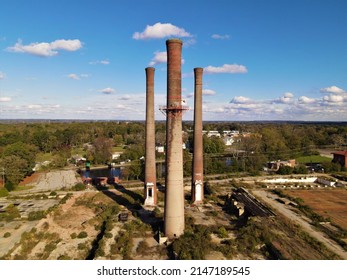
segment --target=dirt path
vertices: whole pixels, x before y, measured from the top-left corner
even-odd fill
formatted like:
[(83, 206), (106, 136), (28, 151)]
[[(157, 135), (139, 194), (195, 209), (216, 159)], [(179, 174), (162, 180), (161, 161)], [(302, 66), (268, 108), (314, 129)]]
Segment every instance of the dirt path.
[(312, 226), (309, 224), (310, 220), (307, 218), (299, 215), (290, 210), (287, 206), (276, 201), (275, 199), (278, 198), (275, 194), (270, 193), (263, 190), (253, 190), (252, 193), (259, 198), (276, 210), (290, 219), (301, 226), (305, 231), (322, 243), (330, 250), (341, 257), (342, 259), (347, 260), (347, 252), (343, 250), (340, 246), (330, 239), (325, 236), (322, 232), (318, 231)]

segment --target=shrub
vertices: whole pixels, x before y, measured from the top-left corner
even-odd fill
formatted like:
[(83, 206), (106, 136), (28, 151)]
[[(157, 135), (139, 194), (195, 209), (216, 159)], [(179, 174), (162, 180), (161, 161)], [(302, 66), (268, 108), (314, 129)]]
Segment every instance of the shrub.
[(44, 211), (40, 210), (41, 211), (34, 211), (29, 213), (28, 218), (29, 221), (40, 220), (46, 217), (46, 215)]
[(58, 260), (71, 260), (71, 258), (69, 256), (65, 255), (60, 255), (58, 258)]
[(9, 181), (6, 182), (4, 187), (6, 187), (4, 188), (8, 190), (6, 191), (10, 191), (9, 192), (14, 190), (15, 189), (13, 183)]
[(69, 236), (73, 239), (75, 239), (77, 236), (77, 234), (75, 233), (73, 233)]
[(142, 255), (146, 254), (149, 248), (148, 243), (144, 240), (139, 243), (137, 249), (136, 247), (136, 252), (141, 255)]
[(7, 238), (11, 236), (11, 233), (10, 232), (6, 232), (3, 236), (5, 238)]
[(113, 236), (113, 234), (109, 232), (106, 232), (104, 236), (106, 237), (104, 238), (112, 238)]
[(218, 228), (217, 234), (219, 238), (227, 238), (228, 236), (228, 231), (223, 227), (219, 227), (221, 228)]
[(190, 260), (194, 259), (197, 260), (201, 260), (205, 259), (205, 255), (210, 251), (212, 245), (211, 240), (210, 233), (207, 227), (200, 225), (194, 225), (191, 230), (185, 231), (183, 235), (178, 239), (173, 242), (173, 250), (177, 255), (178, 259), (183, 260)]
[(99, 247), (96, 252), (96, 256), (100, 256), (101, 257), (105, 256), (105, 251), (101, 248)]
[(79, 239), (86, 238), (88, 236), (87, 232), (84, 231), (80, 232), (77, 236), (77, 238), (81, 238)]
[(20, 213), (18, 209), (15, 205), (11, 204), (6, 207), (6, 212), (0, 214), (0, 220), (4, 219), (5, 220), (8, 222), (9, 222), (17, 218), (19, 218), (21, 217)]
[(76, 185), (72, 187), (72, 190), (77, 191), (81, 191), (86, 190), (86, 186), (82, 183), (77, 183)]
[(0, 197), (4, 197), (8, 196), (9, 193), (7, 189), (5, 188), (0, 188)]
[(80, 250), (85, 250), (86, 248), (86, 244), (84, 243), (79, 243), (77, 248)]

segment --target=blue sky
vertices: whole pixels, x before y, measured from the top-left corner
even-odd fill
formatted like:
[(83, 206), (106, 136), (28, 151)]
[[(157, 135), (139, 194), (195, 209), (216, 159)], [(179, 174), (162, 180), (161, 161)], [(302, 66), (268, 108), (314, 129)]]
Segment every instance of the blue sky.
[[(0, 0), (0, 118), (111, 119), (123, 119), (143, 120), (145, 116), (145, 66), (155, 66), (155, 101), (157, 106), (166, 104), (166, 52), (165, 41), (169, 38), (181, 38), (184, 42), (182, 54), (182, 96), (192, 108), (194, 87), (193, 68), (204, 67), (203, 86), (204, 120), (278, 120), (347, 121), (347, 1), (343, 0), (189, 0), (181, 1), (145, 0), (86, 0), (32, 1)], [(185, 114), (184, 119), (192, 119), (192, 110)], [(165, 119), (157, 109), (156, 120)]]

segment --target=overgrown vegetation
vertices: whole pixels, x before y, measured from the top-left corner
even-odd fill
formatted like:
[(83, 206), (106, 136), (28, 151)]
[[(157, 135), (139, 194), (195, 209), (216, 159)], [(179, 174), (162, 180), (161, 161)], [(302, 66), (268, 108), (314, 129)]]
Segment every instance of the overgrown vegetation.
[(212, 248), (211, 233), (208, 227), (200, 225), (195, 225), (193, 217), (186, 217), (186, 225), (185, 229), (184, 234), (177, 239), (172, 243), (172, 253), (174, 258), (182, 260), (204, 260), (207, 254)]
[(4, 221), (8, 222), (13, 221), (13, 220), (21, 217), (18, 207), (12, 204), (10, 204), (5, 208), (5, 212), (0, 213), (0, 221)]
[[(83, 122), (83, 126), (77, 122), (57, 122), (55, 123), (22, 123), (0, 124), (0, 167), (5, 167), (5, 181), (17, 185), (25, 176), (30, 175), (36, 161), (45, 160), (50, 162), (49, 168), (61, 168), (68, 164), (67, 160), (76, 152), (80, 154), (93, 164), (102, 164), (111, 162), (111, 154), (116, 149), (123, 152), (122, 156), (116, 162), (128, 160), (132, 161), (131, 167), (126, 167), (127, 177), (136, 179), (141, 178), (142, 167), (140, 159), (144, 154), (144, 138), (145, 130), (144, 123), (138, 122)], [(299, 158), (300, 161), (304, 160), (303, 156), (314, 156), (318, 148), (330, 147), (334, 149), (343, 149), (347, 132), (347, 126), (343, 124), (288, 123), (204, 123), (204, 131), (216, 130), (221, 133), (225, 130), (239, 130), (241, 135), (233, 145), (236, 150), (242, 150), (242, 153), (231, 153), (225, 150), (225, 145), (219, 137), (204, 138), (205, 166), (205, 174), (236, 172), (247, 172), (257, 175), (267, 161), (282, 159)], [(159, 144), (165, 146), (165, 123), (157, 122), (156, 127), (156, 139)], [(324, 162), (324, 169), (338, 172), (344, 169), (328, 162)], [(184, 133), (184, 141), (192, 148), (192, 134)], [(189, 153), (185, 161), (188, 171), (190, 164)], [(309, 160), (322, 162), (326, 160), (322, 158), (313, 158)], [(190, 126), (189, 123), (184, 123), (183, 127), (186, 132)]]

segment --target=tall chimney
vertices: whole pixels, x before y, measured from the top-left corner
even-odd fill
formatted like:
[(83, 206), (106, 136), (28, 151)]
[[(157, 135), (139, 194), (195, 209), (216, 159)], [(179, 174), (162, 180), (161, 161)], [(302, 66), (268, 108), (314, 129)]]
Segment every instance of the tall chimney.
[(184, 196), (183, 173), (182, 133), (182, 112), (183, 110), (181, 96), (181, 63), (182, 41), (178, 39), (170, 39), (166, 41), (167, 53), (167, 81), (166, 132), (166, 169), (165, 186), (166, 190), (165, 197), (164, 222), (164, 232), (167, 237), (172, 238), (178, 237), (184, 233)]
[(144, 204), (150, 206), (155, 206), (157, 203), (156, 173), (155, 150), (155, 129), (154, 106), (154, 75), (155, 69), (152, 67), (148, 67), (145, 69), (146, 73), (146, 124), (145, 147), (145, 180), (144, 184), (145, 196), (145, 200)]
[(203, 148), (202, 125), (202, 80), (203, 68), (195, 68), (194, 71), (195, 78), (194, 99), (194, 144), (192, 168), (192, 184), (191, 195), (193, 204), (199, 204), (203, 202), (204, 195), (203, 190)]

